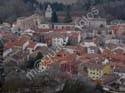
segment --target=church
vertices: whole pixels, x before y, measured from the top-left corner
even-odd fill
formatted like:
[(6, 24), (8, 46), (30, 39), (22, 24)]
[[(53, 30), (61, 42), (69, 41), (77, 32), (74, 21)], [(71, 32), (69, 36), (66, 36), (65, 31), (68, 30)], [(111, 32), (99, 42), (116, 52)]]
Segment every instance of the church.
[(52, 16), (52, 11), (53, 13), (52, 8), (49, 4), (45, 12), (45, 18), (49, 20), (50, 20)]

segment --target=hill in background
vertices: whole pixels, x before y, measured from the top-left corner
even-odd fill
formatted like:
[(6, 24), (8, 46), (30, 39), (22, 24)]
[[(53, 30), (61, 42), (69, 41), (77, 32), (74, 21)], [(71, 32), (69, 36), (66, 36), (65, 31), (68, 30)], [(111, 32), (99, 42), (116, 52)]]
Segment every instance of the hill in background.
[(48, 2), (52, 3), (56, 2), (66, 4), (67, 5), (68, 4), (72, 4), (77, 2), (77, 0), (36, 0), (40, 3)]
[(86, 12), (88, 12), (92, 7), (96, 7), (100, 12), (99, 16), (106, 18), (109, 20), (117, 19), (121, 19), (125, 20), (125, 0), (0, 0), (0, 23), (5, 22), (13, 22), (19, 17), (31, 15), (32, 13), (36, 12), (37, 9), (41, 11), (42, 12), (46, 10), (47, 5), (51, 3), (52, 6), (54, 10), (58, 11), (65, 12), (65, 7), (66, 7), (68, 3), (72, 11), (70, 11), (73, 15), (73, 12), (79, 12), (80, 14)]

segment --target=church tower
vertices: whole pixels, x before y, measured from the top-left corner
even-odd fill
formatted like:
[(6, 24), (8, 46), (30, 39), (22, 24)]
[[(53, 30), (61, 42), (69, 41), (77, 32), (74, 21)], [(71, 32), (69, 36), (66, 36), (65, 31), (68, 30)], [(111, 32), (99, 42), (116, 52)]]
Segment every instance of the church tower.
[(50, 19), (51, 19), (52, 15), (52, 9), (50, 5), (49, 4), (45, 12), (45, 18)]

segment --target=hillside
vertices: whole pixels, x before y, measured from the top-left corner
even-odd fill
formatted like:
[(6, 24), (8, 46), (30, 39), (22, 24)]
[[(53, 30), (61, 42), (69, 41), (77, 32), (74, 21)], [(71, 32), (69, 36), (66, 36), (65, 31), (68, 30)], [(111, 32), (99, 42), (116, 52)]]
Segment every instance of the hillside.
[(28, 5), (25, 1), (21, 0), (0, 0), (0, 23), (7, 21), (5, 22), (11, 22), (15, 21), (17, 17), (29, 15), (31, 14), (33, 9), (32, 9), (31, 5)]
[(14, 22), (18, 17), (30, 15), (35, 11), (36, 13), (36, 9), (39, 9), (41, 12), (44, 11), (48, 4), (48, 3), (52, 3), (51, 4), (54, 10), (59, 11), (65, 11), (65, 8), (67, 4), (71, 4), (70, 5), (72, 11), (70, 12), (76, 12), (76, 11), (80, 13), (81, 15), (81, 12), (86, 12), (92, 8), (90, 7), (94, 7), (93, 6), (98, 8), (100, 12), (99, 16), (105, 17), (106, 18), (110, 20), (115, 19), (121, 19), (125, 20), (125, 0), (0, 0), (0, 23), (5, 22)]
[(65, 4), (69, 4), (76, 3), (78, 1), (76, 0), (36, 0), (40, 3), (49, 2), (53, 3), (56, 2)]

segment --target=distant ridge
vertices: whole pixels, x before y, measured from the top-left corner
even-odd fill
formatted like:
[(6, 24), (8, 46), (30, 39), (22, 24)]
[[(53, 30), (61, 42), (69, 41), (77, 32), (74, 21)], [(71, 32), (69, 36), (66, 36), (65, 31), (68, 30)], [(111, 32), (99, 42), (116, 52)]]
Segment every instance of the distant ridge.
[(36, 0), (40, 3), (49, 2), (51, 3), (56, 2), (66, 4), (72, 4), (77, 2), (79, 0)]

